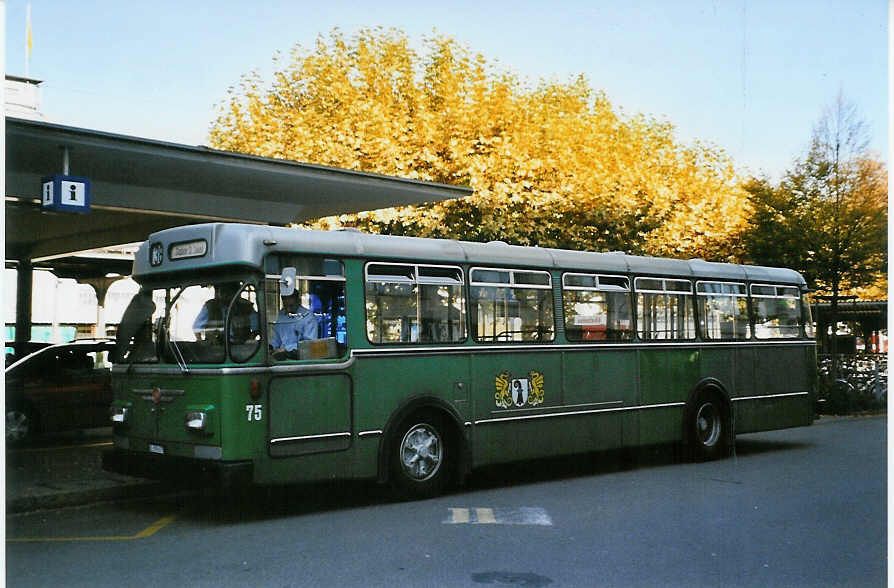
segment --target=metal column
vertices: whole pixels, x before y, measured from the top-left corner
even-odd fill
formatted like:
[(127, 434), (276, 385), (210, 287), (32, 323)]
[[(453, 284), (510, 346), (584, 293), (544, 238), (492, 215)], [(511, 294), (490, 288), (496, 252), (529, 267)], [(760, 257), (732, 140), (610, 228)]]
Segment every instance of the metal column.
[(15, 346), (17, 354), (21, 354), (23, 345), (31, 339), (32, 309), (33, 266), (30, 258), (19, 260), (17, 266), (16, 314), (15, 327)]

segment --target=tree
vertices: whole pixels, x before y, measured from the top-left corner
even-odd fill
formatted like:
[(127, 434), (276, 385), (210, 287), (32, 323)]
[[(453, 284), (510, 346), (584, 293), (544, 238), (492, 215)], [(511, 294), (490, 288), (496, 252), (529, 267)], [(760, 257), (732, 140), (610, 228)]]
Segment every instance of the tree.
[(867, 129), (856, 108), (840, 94), (835, 102), (825, 110), (814, 129), (806, 157), (796, 161), (775, 189), (767, 180), (752, 179), (745, 187), (750, 196), (754, 210), (752, 225), (745, 238), (748, 254), (756, 263), (791, 267), (801, 272), (810, 286), (831, 299), (832, 325), (836, 324), (838, 303), (842, 294), (872, 285), (887, 284), (887, 172), (883, 163), (874, 159), (868, 150)]
[(475, 194), (464, 199), (319, 219), (311, 224), (322, 229), (349, 224), (371, 232), (466, 239), (475, 241), (502, 240), (513, 243), (590, 250), (615, 250), (660, 255), (730, 259), (742, 252), (739, 236), (747, 224), (748, 202), (725, 152), (708, 145), (681, 146), (675, 141), (671, 124), (644, 116), (625, 117), (617, 113), (604, 94), (593, 90), (582, 76), (567, 83), (543, 82), (533, 88), (443, 35), (424, 40), (424, 55), (419, 56), (399, 30), (362, 30), (349, 39), (336, 30), (308, 51), (296, 46), (287, 60), (278, 60), (274, 83), (266, 88), (257, 75), (246, 76), (211, 127), (211, 144), (216, 148), (471, 187)]

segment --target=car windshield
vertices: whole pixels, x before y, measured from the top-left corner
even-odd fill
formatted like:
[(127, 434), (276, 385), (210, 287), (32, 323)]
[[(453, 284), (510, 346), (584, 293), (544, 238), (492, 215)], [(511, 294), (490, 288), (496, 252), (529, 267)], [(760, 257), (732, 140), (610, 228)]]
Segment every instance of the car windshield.
[(182, 367), (191, 364), (223, 363), (228, 357), (234, 362), (246, 362), (260, 350), (261, 335), (256, 286), (250, 283), (239, 281), (225, 281), (160, 288), (143, 288), (133, 298), (124, 313), (117, 333), (116, 352), (119, 361), (127, 363), (176, 363)]

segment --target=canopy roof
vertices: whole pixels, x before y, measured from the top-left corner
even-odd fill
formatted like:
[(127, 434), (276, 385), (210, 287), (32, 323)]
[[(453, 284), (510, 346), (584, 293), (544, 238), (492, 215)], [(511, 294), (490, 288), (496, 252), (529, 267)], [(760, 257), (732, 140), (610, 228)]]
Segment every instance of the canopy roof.
[[(223, 220), (278, 225), (324, 216), (449, 199), (471, 195), (469, 188), (429, 183), (355, 171), (219, 151), (202, 146), (194, 147), (30, 120), (6, 118), (6, 259), (47, 259), (79, 251), (144, 240), (154, 231), (186, 224)], [(67, 149), (70, 175), (91, 178), (91, 212), (80, 214), (41, 211), (40, 202), (40, 178), (63, 172), (63, 152)]]

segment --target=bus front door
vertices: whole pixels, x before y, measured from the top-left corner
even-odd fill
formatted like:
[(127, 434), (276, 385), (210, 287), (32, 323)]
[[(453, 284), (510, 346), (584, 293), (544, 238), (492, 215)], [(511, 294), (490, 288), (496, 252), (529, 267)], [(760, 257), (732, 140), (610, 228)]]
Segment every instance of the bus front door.
[(319, 375), (285, 376), (272, 378), (269, 385), (269, 452), (272, 457), (295, 456), (347, 450), (350, 446), (352, 426), (352, 389), (350, 376), (343, 374), (324, 374)]

